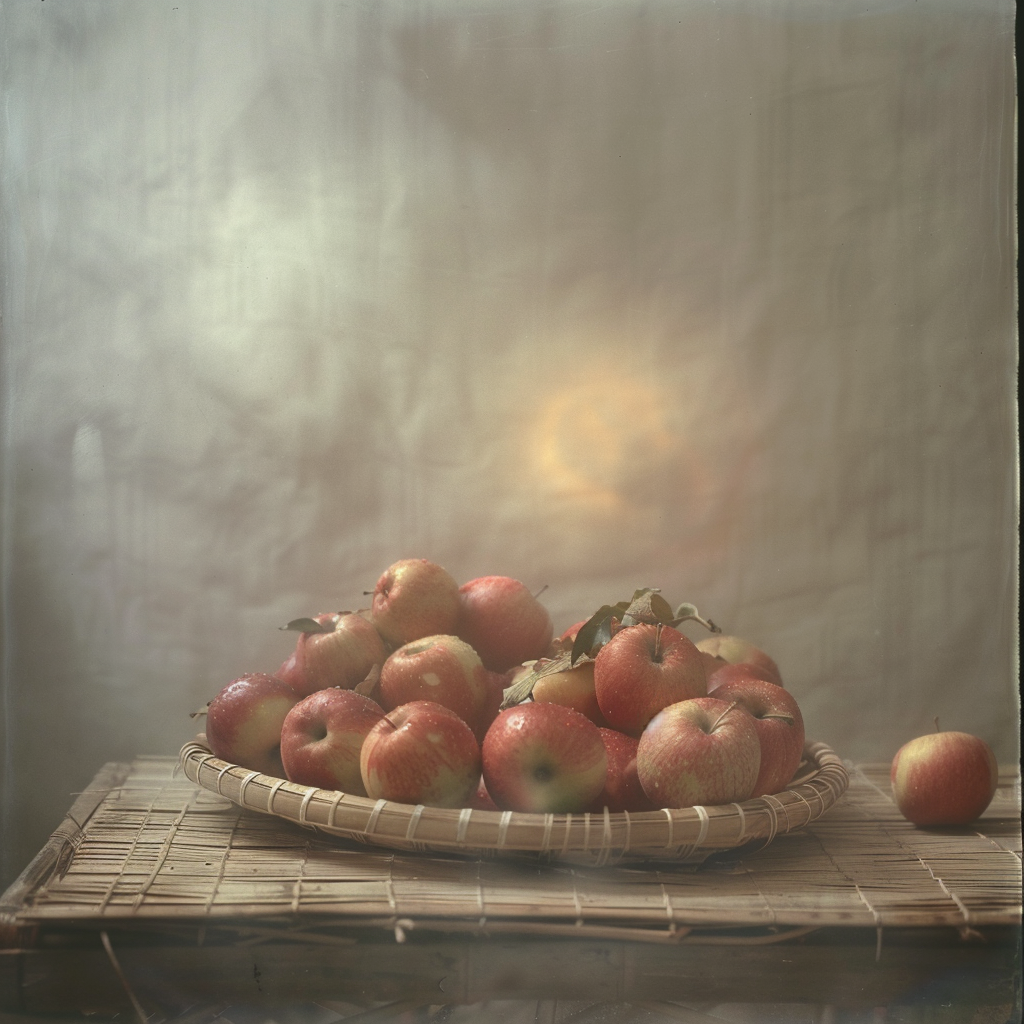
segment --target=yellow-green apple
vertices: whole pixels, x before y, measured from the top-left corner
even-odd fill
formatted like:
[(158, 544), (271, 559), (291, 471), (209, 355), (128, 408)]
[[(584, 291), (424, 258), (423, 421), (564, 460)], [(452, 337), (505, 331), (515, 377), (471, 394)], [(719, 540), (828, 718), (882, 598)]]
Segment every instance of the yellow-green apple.
[(448, 708), (430, 701), (412, 701), (389, 712), (369, 731), (360, 751), (360, 770), (366, 793), (370, 798), (450, 808), (465, 806), (477, 787), (481, 773), (480, 746), (468, 724)]
[(495, 685), (474, 649), (458, 637), (450, 635), (435, 635), (412, 641), (392, 652), (382, 665), (379, 684), (379, 694), (384, 708), (389, 711), (411, 701), (424, 700), (440, 704), (452, 711), (473, 728), (481, 739), (486, 729), (485, 718), (494, 700)]
[(388, 654), (383, 639), (376, 628), (368, 619), (357, 613), (339, 612), (321, 614), (313, 617), (312, 622), (319, 624), (320, 629), (301, 632), (293, 652), (277, 672), (278, 676), (286, 681), (303, 697), (329, 687), (352, 689), (365, 679), (374, 666), (382, 664)]
[(372, 622), (386, 641), (393, 646), (398, 646), (423, 637), (440, 634), (454, 634), (458, 619), (460, 601), (458, 583), (444, 568), (426, 559), (403, 559), (392, 564), (380, 577), (373, 592), (371, 611)]
[(597, 726), (578, 711), (550, 703), (527, 702), (502, 711), (489, 728), (482, 745), (483, 776), (487, 791), (498, 807), (507, 810), (540, 813), (572, 813), (584, 811), (603, 789), (607, 768), (607, 754)]
[(805, 738), (805, 730), (801, 712), (793, 695), (774, 683), (751, 674), (734, 676), (718, 685), (710, 694), (716, 699), (727, 702), (736, 701), (753, 716), (760, 744), (761, 753), (759, 774), (752, 793), (753, 797), (780, 792), (791, 781), (801, 762)]
[(638, 737), (656, 713), (669, 705), (688, 699), (707, 695), (707, 684), (703, 662), (694, 643), (671, 626), (639, 624), (621, 628), (599, 651), (594, 662), (594, 680), (597, 703), (609, 727)]
[(938, 731), (915, 738), (904, 745), (896, 753), (891, 766), (891, 785), (898, 808), (906, 819), (917, 825), (960, 825), (974, 821), (986, 810), (998, 786), (998, 763), (989, 745), (979, 737), (959, 731)]
[(206, 735), (211, 751), (219, 758), (271, 776), (284, 777), (280, 753), (281, 730), (285, 717), (300, 698), (296, 691), (281, 679), (266, 673), (248, 673), (227, 684), (208, 705), (206, 720)]
[(702, 697), (682, 701), (668, 706), (654, 716), (640, 737), (637, 754), (637, 772), (644, 791), (656, 807), (684, 807), (738, 802), (750, 798), (759, 773), (760, 745), (753, 717), (738, 703), (728, 703), (712, 697)]
[(368, 697), (349, 689), (325, 688), (300, 700), (287, 714), (281, 727), (281, 758), (287, 779), (300, 784), (333, 790), (339, 790), (359, 796), (366, 795), (360, 772), (360, 752), (365, 737), (383, 716), (382, 708)]
[(763, 666), (745, 662), (731, 663), (718, 661), (718, 665), (708, 676), (708, 694), (710, 695), (722, 684), (739, 679), (759, 678), (777, 687), (781, 687), (782, 683), (777, 674)]
[(505, 576), (485, 576), (468, 581), (459, 588), (460, 607), (456, 633), (475, 649), (488, 669), (502, 672), (528, 661), (538, 659), (547, 654), (553, 635), (553, 626), (549, 612), (521, 581)]
[(771, 674), (771, 681), (782, 686), (782, 678), (776, 663), (769, 655), (750, 642), (737, 636), (722, 634), (716, 634), (699, 641), (697, 645), (700, 650), (731, 664), (748, 663), (756, 666)]
[(642, 788), (637, 771), (636, 760), (639, 739), (609, 728), (600, 728), (600, 733), (605, 746), (608, 764), (605, 786), (590, 809), (599, 812), (606, 806), (610, 812), (636, 812), (656, 809)]
[(594, 680), (594, 662), (588, 662), (539, 677), (533, 687), (532, 696), (534, 701), (551, 703), (572, 708), (580, 712), (600, 727), (606, 724), (598, 705)]

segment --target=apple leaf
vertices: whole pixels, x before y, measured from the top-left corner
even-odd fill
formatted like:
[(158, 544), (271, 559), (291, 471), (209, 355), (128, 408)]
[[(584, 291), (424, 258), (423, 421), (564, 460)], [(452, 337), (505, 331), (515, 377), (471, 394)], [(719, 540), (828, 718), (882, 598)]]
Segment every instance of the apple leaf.
[(622, 621), (629, 603), (621, 602), (615, 605), (604, 605), (580, 627), (573, 642), (570, 665), (575, 666), (583, 657), (594, 658), (599, 650), (611, 638), (613, 620)]
[(696, 621), (713, 633), (721, 633), (722, 629), (711, 620), (701, 616), (696, 606), (691, 603), (683, 603), (676, 608), (674, 620), (671, 624), (675, 625), (688, 620)]
[(537, 681), (544, 676), (565, 670), (571, 667), (571, 655), (567, 652), (550, 659), (543, 659), (537, 662), (533, 670), (504, 691), (504, 695), (499, 710), (505, 710), (526, 700), (531, 696), (533, 688)]
[(379, 682), (381, 671), (381, 664), (374, 664), (365, 678), (353, 688), (356, 693), (372, 698), (373, 693)]
[(657, 624), (670, 624), (673, 619), (673, 613), (671, 607), (657, 588), (645, 588), (635, 591), (633, 598), (621, 620), (623, 626), (633, 625), (638, 623)]
[(283, 631), (296, 631), (306, 633), (322, 633), (333, 632), (333, 624), (329, 626), (322, 624), (313, 618), (303, 617), (290, 621), (287, 625), (278, 628)]

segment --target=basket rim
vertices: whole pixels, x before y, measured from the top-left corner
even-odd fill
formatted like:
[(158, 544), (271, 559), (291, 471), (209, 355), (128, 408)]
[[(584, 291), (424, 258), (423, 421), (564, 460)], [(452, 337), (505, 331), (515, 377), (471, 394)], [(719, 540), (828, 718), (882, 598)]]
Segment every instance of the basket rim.
[(451, 809), (400, 803), (311, 787), (260, 773), (216, 757), (202, 736), (185, 743), (179, 753), (179, 766), (189, 781), (246, 809), (280, 818), (324, 834), (392, 848), (475, 854), (536, 853), (557, 857), (583, 854), (600, 864), (615, 856), (653, 856), (681, 860), (734, 849), (762, 839), (765, 846), (778, 835), (797, 830), (825, 813), (844, 794), (849, 782), (848, 768), (826, 743), (810, 741), (805, 745), (804, 759), (794, 781), (781, 792), (731, 804), (634, 812), (595, 812), (547, 814), (462, 808)]

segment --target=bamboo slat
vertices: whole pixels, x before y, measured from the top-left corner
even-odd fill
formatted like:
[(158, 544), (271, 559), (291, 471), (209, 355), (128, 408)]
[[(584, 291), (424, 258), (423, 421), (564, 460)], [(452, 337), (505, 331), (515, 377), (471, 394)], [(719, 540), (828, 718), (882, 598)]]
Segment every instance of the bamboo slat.
[(997, 796), (981, 820), (968, 828), (919, 829), (903, 820), (889, 795), (882, 766), (850, 768), (850, 787), (827, 814), (777, 836), (768, 847), (717, 854), (699, 866), (667, 862), (624, 862), (596, 867), (536, 859), (500, 859), (385, 849), (325, 835), (269, 815), (254, 813), (183, 778), (172, 758), (140, 758), (129, 766), (107, 766), (90, 788), (88, 818), (62, 825), (58, 835), (2, 899), (0, 923), (11, 929), (50, 924), (104, 927), (138, 925), (231, 927), (258, 943), (264, 931), (306, 942), (345, 941), (338, 929), (388, 928), (399, 938), (417, 929), (509, 935), (644, 938), (657, 942), (707, 941), (708, 930), (761, 928), (760, 942), (792, 936), (795, 929), (835, 926), (870, 927), (1019, 925), (1021, 914), (1020, 792), (1017, 771), (1005, 771)]

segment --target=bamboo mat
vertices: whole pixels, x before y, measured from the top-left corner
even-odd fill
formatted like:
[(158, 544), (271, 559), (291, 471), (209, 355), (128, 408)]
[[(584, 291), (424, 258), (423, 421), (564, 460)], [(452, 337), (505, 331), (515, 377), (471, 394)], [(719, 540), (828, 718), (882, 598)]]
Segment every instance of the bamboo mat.
[(1015, 925), (1021, 920), (1020, 784), (1017, 769), (1004, 771), (996, 797), (982, 820), (969, 827), (923, 830), (910, 825), (899, 814), (888, 792), (888, 765), (852, 766), (849, 791), (823, 817), (759, 850), (744, 849), (716, 856), (699, 867), (623, 864), (596, 868), (391, 851), (328, 837), (266, 815), (249, 812), (183, 779), (173, 758), (140, 758), (130, 765), (108, 765), (81, 796), (52, 840), (0, 901), (0, 923), (15, 928), (42, 924), (110, 927), (135, 922), (166, 926), (246, 921), (256, 931), (263, 924), (298, 929), (305, 941), (328, 928), (389, 928), (400, 941), (412, 930), (686, 941), (714, 929), (763, 929), (765, 941), (803, 928)]

